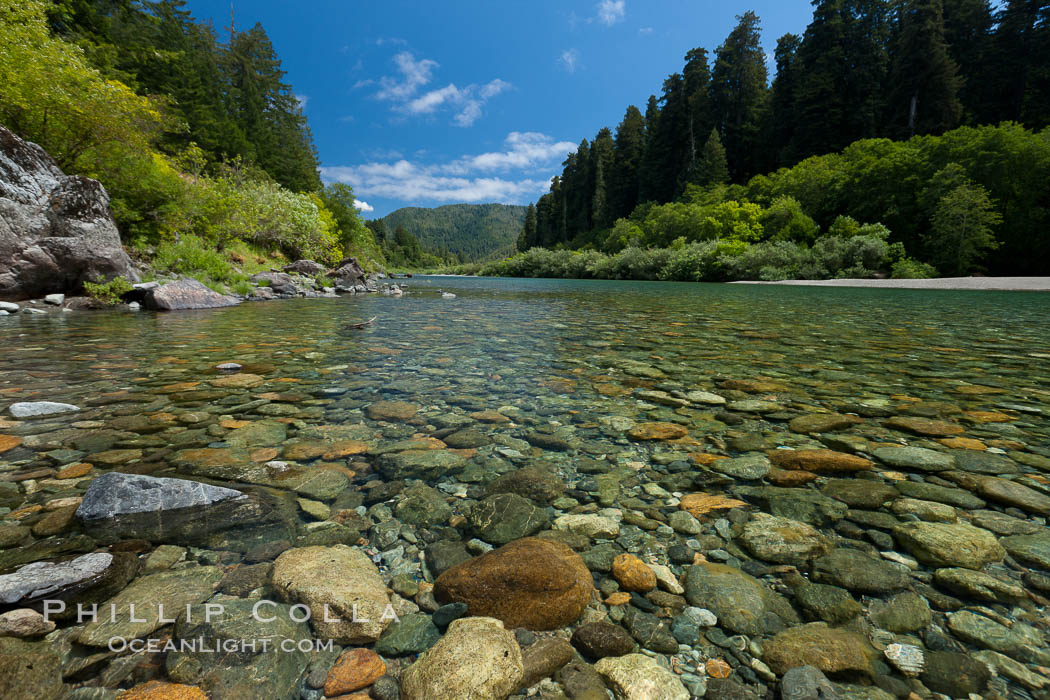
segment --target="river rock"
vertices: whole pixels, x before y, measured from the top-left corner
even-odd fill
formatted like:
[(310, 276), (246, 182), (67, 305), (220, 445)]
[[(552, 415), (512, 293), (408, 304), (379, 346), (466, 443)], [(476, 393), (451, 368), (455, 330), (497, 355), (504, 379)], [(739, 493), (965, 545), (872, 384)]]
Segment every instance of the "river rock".
[(816, 582), (836, 585), (849, 590), (870, 593), (881, 593), (900, 590), (908, 586), (910, 579), (905, 570), (899, 565), (870, 556), (858, 550), (845, 548), (839, 548), (829, 554), (813, 561), (813, 577)]
[(928, 651), (925, 656), (925, 669), (920, 678), (923, 684), (932, 691), (956, 698), (960, 698), (983, 694), (991, 677), (991, 673), (986, 665), (969, 654), (946, 651)]
[(981, 600), (1014, 603), (1025, 599), (1027, 595), (1023, 587), (1014, 583), (1000, 579), (985, 573), (963, 568), (940, 568), (935, 573), (934, 579), (937, 584), (959, 595)]
[(141, 538), (157, 542), (192, 543), (212, 532), (265, 520), (270, 509), (259, 500), (235, 490), (187, 480), (110, 472), (93, 480), (76, 511), (76, 517), (86, 533), (101, 541)]
[[(786, 599), (770, 590), (760, 581), (740, 570), (726, 565), (711, 563), (702, 563), (688, 567), (684, 583), (686, 597), (691, 605), (709, 610), (717, 616), (720, 626), (732, 632), (747, 635), (758, 635), (779, 627), (779, 623), (793, 623), (799, 621), (796, 614)], [(780, 620), (770, 619), (770, 614), (775, 615)]]
[(908, 446), (901, 447), (884, 447), (876, 448), (872, 454), (880, 461), (892, 467), (918, 470), (928, 472), (933, 472), (949, 470), (955, 468), (956, 460), (952, 455), (924, 448)]
[[(168, 654), (166, 661), (168, 676), (176, 682), (198, 686), (214, 698), (294, 698), (302, 671), (309, 661), (309, 655), (299, 648), (298, 643), (311, 640), (308, 623), (292, 621), (289, 606), (281, 604), (264, 605), (257, 609), (255, 600), (221, 600), (222, 612), (208, 619), (204, 605), (191, 606), (175, 625), (173, 636), (177, 646), (183, 640), (193, 640), (203, 647), (196, 650), (180, 649)], [(237, 653), (214, 653), (209, 650), (226, 644), (237, 644)], [(270, 639), (269, 649), (262, 648), (261, 639)]]
[(869, 470), (874, 465), (868, 460), (851, 454), (825, 449), (802, 449), (800, 450), (774, 450), (769, 453), (769, 458), (773, 465), (781, 469), (817, 472), (849, 472)]
[(291, 274), (296, 274), (309, 277), (313, 277), (325, 271), (325, 267), (321, 264), (309, 259), (300, 259), (281, 268), (283, 272)]
[(836, 414), (819, 414), (806, 414), (795, 418), (790, 421), (788, 426), (791, 431), (799, 433), (815, 433), (834, 432), (846, 429), (860, 423), (864, 420), (856, 416)]
[(467, 603), (470, 615), (496, 617), (512, 628), (521, 627), (534, 630), (556, 629), (578, 620), (594, 591), (591, 575), (581, 557), (564, 544), (532, 537), (527, 537), (510, 543), (484, 555), (457, 565), (446, 571), (435, 581), (434, 595), (441, 603), (462, 602)]
[(62, 661), (57, 650), (45, 641), (29, 641), (13, 638), (0, 638), (0, 697), (13, 699), (22, 698), (41, 700), (54, 698), (63, 699), (69, 696), (69, 688), (62, 683)]
[(834, 546), (813, 527), (805, 523), (786, 518), (757, 513), (744, 526), (740, 539), (746, 549), (754, 556), (765, 561), (780, 563), (799, 563), (828, 553)]
[(149, 634), (178, 616), (185, 611), (187, 606), (199, 604), (211, 597), (222, 578), (222, 571), (216, 566), (199, 566), (156, 573), (138, 578), (99, 608), (101, 612), (96, 620), (87, 622), (76, 637), (77, 641), (88, 646), (107, 647), (111, 638), (135, 639)]
[(162, 311), (210, 309), (237, 305), (241, 302), (235, 297), (221, 294), (210, 289), (202, 283), (194, 279), (184, 279), (171, 282), (152, 289), (147, 290), (141, 303), (144, 308)]
[(996, 651), (1023, 662), (1045, 664), (1050, 663), (1050, 652), (1039, 648), (1035, 639), (984, 616), (968, 610), (964, 610), (948, 614), (948, 625), (953, 634), (962, 639)]
[(13, 417), (21, 419), (77, 411), (82, 410), (75, 405), (63, 403), (43, 401), (44, 402), (18, 402), (13, 404), (8, 407), (8, 411)]
[(101, 183), (90, 178), (64, 175), (56, 163), (40, 146), (22, 139), (0, 125), (0, 299), (18, 300), (38, 297), (53, 293), (77, 293), (82, 291), (84, 282), (102, 282), (120, 276), (135, 282), (139, 277), (122, 246), (119, 232), (109, 210), (109, 197)]
[(422, 483), (417, 483), (409, 487), (402, 492), (400, 499), (395, 509), (395, 514), (402, 522), (421, 527), (430, 527), (447, 522), (452, 514), (452, 509), (445, 500), (445, 496), (440, 492)]
[(575, 652), (570, 643), (558, 637), (553, 637), (540, 640), (523, 650), (523, 664), (524, 676), (520, 686), (523, 689), (532, 687), (544, 679), (552, 676), (573, 659)]
[(781, 675), (798, 666), (813, 666), (825, 673), (836, 673), (849, 672), (870, 673), (872, 662), (875, 658), (875, 652), (865, 638), (854, 632), (845, 629), (831, 628), (823, 623), (811, 623), (782, 631), (763, 644), (763, 660), (776, 674)]
[(56, 607), (50, 608), (49, 619), (62, 619), (74, 616), (77, 603), (97, 603), (116, 593), (127, 585), (138, 570), (138, 560), (134, 555), (127, 553), (94, 552), (61, 562), (35, 562), (24, 566), (12, 573), (0, 577), (0, 604), (7, 606), (34, 607), (41, 608), (44, 600), (61, 601), (67, 608), (61, 612), (55, 612)]
[(42, 636), (54, 630), (56, 626), (54, 622), (46, 618), (37, 611), (27, 608), (20, 608), (0, 614), (0, 637), (17, 637), (21, 638)]
[(408, 402), (400, 401), (379, 401), (368, 406), (365, 410), (366, 415), (372, 420), (383, 421), (403, 421), (408, 420), (415, 416), (418, 409), (416, 405)]
[(1050, 497), (1033, 489), (1010, 480), (993, 477), (977, 479), (977, 489), (978, 493), (988, 499), (1009, 506), (1014, 506), (1029, 512), (1045, 516), (1050, 514)]
[(919, 561), (937, 567), (961, 567), (978, 570), (986, 564), (1002, 560), (1006, 552), (991, 532), (963, 523), (909, 522), (900, 524), (894, 528), (893, 533), (898, 542)]
[(1019, 535), (1003, 538), (1000, 543), (1010, 554), (1014, 558), (1026, 564), (1033, 565), (1041, 568), (1050, 571), (1050, 530), (1044, 529), (1040, 532), (1028, 535)]
[(382, 658), (372, 650), (361, 648), (347, 650), (342, 653), (327, 675), (324, 686), (324, 692), (327, 697), (335, 697), (360, 690), (371, 685), (386, 673), (386, 665)]
[(538, 467), (524, 467), (501, 476), (486, 486), (486, 493), (490, 495), (500, 493), (513, 493), (544, 505), (549, 504), (564, 494), (566, 488), (565, 484), (557, 475), (546, 469)]
[(646, 593), (656, 588), (657, 580), (655, 573), (647, 564), (633, 554), (623, 553), (613, 559), (611, 570), (613, 576), (620, 585), (621, 589), (625, 591)]
[(611, 518), (594, 514), (571, 514), (560, 516), (554, 520), (553, 525), (554, 530), (564, 530), (593, 539), (612, 539), (619, 535), (619, 523)]
[(770, 461), (765, 455), (755, 454), (736, 458), (718, 459), (711, 463), (710, 468), (715, 471), (731, 476), (737, 479), (752, 480), (760, 479), (768, 474), (771, 468)]
[(818, 669), (812, 666), (798, 666), (787, 671), (781, 680), (781, 700), (838, 700), (839, 696), (835, 688), (823, 673)]
[(390, 624), (373, 647), (374, 651), (386, 657), (393, 657), (418, 654), (433, 646), (441, 637), (441, 633), (429, 614), (421, 613), (411, 613)]
[(923, 629), (930, 623), (932, 614), (929, 605), (923, 597), (911, 591), (905, 591), (885, 600), (876, 600), (871, 604), (870, 615), (872, 622), (882, 629), (897, 633), (906, 633), (913, 632)]
[(272, 574), (273, 584), (278, 593), (290, 602), (308, 605), (311, 613), (311, 624), (316, 635), (323, 639), (331, 639), (340, 644), (369, 644), (376, 641), (394, 618), (386, 588), (374, 563), (361, 550), (338, 544), (330, 547), (314, 546), (290, 549), (280, 555), (275, 562)]
[(945, 421), (913, 416), (896, 416), (889, 419), (884, 423), (887, 427), (923, 436), (938, 437), (946, 437), (965, 433), (964, 427), (958, 424)]
[(547, 527), (550, 522), (546, 509), (538, 507), (526, 498), (512, 493), (502, 493), (487, 497), (475, 505), (468, 513), (467, 518), (475, 534), (480, 538), (493, 544), (500, 545), (534, 534)]
[(513, 634), (505, 629), (501, 620), (485, 617), (471, 617), (452, 622), (445, 636), (402, 673), (401, 696), (404, 700), (502, 700), (517, 690), (524, 678), (524, 668), (521, 650)]
[(634, 641), (623, 627), (603, 621), (581, 625), (573, 632), (572, 643), (581, 653), (590, 658), (597, 659), (613, 656), (620, 656), (630, 653), (635, 647)]
[(638, 423), (627, 431), (628, 438), (638, 441), (664, 441), (677, 439), (685, 437), (688, 433), (687, 429), (680, 425), (674, 423), (658, 422)]
[(356, 258), (352, 257), (342, 260), (336, 267), (333, 273), (330, 275), (337, 286), (346, 289), (352, 289), (365, 284), (366, 273), (359, 264)]
[(653, 658), (640, 654), (629, 654), (623, 656), (602, 658), (595, 665), (595, 669), (612, 689), (617, 700), (689, 700), (690, 694), (680, 680), (669, 670), (658, 664)]
[(467, 460), (462, 456), (448, 450), (409, 450), (398, 453), (381, 455), (379, 462), (379, 470), (388, 480), (397, 480), (415, 478), (430, 482), (435, 481), (442, 476), (459, 472), (466, 466)]
[(272, 272), (263, 272), (254, 274), (250, 277), (250, 281), (258, 285), (267, 286), (276, 294), (285, 295), (295, 295), (299, 290), (294, 280), (289, 274)]

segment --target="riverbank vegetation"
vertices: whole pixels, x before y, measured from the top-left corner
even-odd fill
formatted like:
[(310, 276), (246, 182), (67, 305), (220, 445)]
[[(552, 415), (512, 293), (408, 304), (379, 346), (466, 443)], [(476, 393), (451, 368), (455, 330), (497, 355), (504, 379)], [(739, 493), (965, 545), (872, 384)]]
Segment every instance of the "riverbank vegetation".
[[(817, 0), (812, 21), (802, 36), (787, 34), (776, 43), (776, 79), (769, 85), (758, 16), (748, 11), (712, 57), (701, 47), (688, 52), (681, 72), (670, 75), (643, 110), (629, 106), (615, 131), (605, 127), (570, 154), (549, 189), (529, 210), (516, 246), (522, 252), (535, 248), (599, 251), (614, 257), (626, 248), (666, 250), (680, 239), (680, 249), (715, 240), (719, 247), (747, 245), (787, 255), (768, 274), (811, 270), (840, 276), (848, 271), (812, 262), (823, 258), (820, 240), (843, 238), (835, 225), (844, 217), (881, 225), (892, 245), (903, 246), (917, 261), (904, 259), (898, 246), (880, 266), (897, 264), (897, 272), (928, 272), (932, 264), (940, 274), (1048, 274), (1050, 251), (1050, 71), (1050, 22), (1039, 4), (1009, 1), (994, 11), (990, 3), (961, 0), (911, 0), (902, 3)], [(507, 261), (503, 269), (530, 265)]]
[(224, 44), (209, 25), (194, 21), (181, 0), (109, 3), (75, 0), (55, 2), (0, 0), (0, 122), (44, 148), (67, 174), (79, 174), (101, 180), (111, 197), (111, 208), (126, 248), (141, 262), (160, 271), (199, 274), (212, 285), (234, 287), (252, 272), (303, 257), (329, 264), (354, 254), (368, 270), (384, 264), (383, 252), (355, 209), (353, 191), (346, 185), (321, 186), (316, 154), (302, 108), (284, 77), (280, 62), (262, 26), (232, 31)]

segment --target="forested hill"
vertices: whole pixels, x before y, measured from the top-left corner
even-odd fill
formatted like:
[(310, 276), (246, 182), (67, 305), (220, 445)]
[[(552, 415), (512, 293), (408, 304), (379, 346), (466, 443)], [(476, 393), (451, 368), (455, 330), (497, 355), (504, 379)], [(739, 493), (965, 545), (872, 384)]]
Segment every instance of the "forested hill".
[[(963, 128), (1012, 122), (1028, 129), (1028, 144), (1038, 147), (1047, 142), (1040, 134), (1050, 123), (1050, 2), (1038, 0), (815, 0), (812, 21), (801, 35), (787, 34), (775, 41), (775, 78), (770, 84), (759, 16), (747, 11), (723, 43), (710, 53), (700, 46), (686, 53), (681, 71), (669, 75), (644, 106), (628, 106), (617, 128), (599, 130), (591, 142), (584, 138), (527, 219), (517, 248), (600, 245), (620, 220), (642, 224), (652, 206), (676, 202), (744, 201), (750, 194), (732, 189), (713, 195), (714, 188), (748, 185), (751, 180), (823, 155), (822, 167), (836, 164), (830, 154), (851, 152), (852, 144), (862, 143), (871, 168), (892, 169), (890, 158), (928, 149), (926, 181), (904, 164), (897, 171), (905, 180), (878, 184), (907, 190), (898, 197), (922, 218), (904, 222), (916, 235), (930, 228), (939, 200), (925, 201), (935, 193), (929, 177), (952, 165), (956, 187), (980, 187), (989, 192), (1002, 225), (992, 232), (1020, 239), (1037, 232), (1046, 250), (1048, 235), (1034, 227), (1022, 234), (1012, 229), (1012, 214), (1023, 205), (1012, 192), (1034, 174), (1029, 162), (1001, 149), (999, 164), (971, 147), (992, 145), (982, 135), (964, 130), (947, 142), (959, 148), (950, 153), (924, 141), (911, 150), (878, 145), (878, 138), (901, 142), (914, 137), (936, 137)], [(1047, 271), (1024, 246), (998, 245), (993, 240), (985, 247), (989, 272), (1031, 274)], [(825, 231), (837, 215), (859, 215), (846, 205), (835, 210), (823, 205), (823, 210), (805, 210)], [(869, 205), (863, 213), (870, 222), (901, 215), (901, 210), (872, 211)], [(832, 183), (817, 176), (811, 180), (814, 195)], [(1012, 172), (1013, 184), (995, 181), (1001, 172)], [(1019, 133), (1007, 131), (1014, 145), (1027, 139)], [(933, 259), (916, 244), (908, 251)], [(793, 172), (816, 174), (812, 166)]]
[(397, 210), (382, 218), (387, 230), (393, 233), (399, 226), (418, 238), (423, 249), (443, 258), (454, 256), (464, 262), (477, 261), (510, 254), (525, 219), (526, 207), (500, 204), (455, 204), (432, 208), (406, 207)]

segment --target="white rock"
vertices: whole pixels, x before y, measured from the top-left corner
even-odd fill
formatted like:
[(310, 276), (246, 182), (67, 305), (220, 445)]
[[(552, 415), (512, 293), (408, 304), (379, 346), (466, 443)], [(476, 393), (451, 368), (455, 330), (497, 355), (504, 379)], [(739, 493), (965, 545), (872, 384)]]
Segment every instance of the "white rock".
[(669, 567), (665, 565), (649, 565), (656, 576), (659, 587), (668, 592), (674, 594), (684, 594), (684, 589)]
[(76, 411), (80, 411), (79, 407), (69, 404), (44, 401), (45, 402), (21, 402), (13, 404), (8, 409), (11, 415), (17, 418), (25, 418), (55, 414)]
[(693, 403), (699, 403), (711, 405), (723, 405), (727, 403), (725, 398), (716, 394), (704, 391), (697, 390), (686, 393), (686, 398)]
[(44, 303), (52, 305), (59, 306), (63, 304), (65, 300), (65, 295), (57, 293), (55, 294), (50, 294), (44, 297)]
[(18, 304), (10, 302), (0, 302), (0, 310), (11, 313), (16, 313), (20, 310), (20, 306)]
[(421, 655), (418, 660), (404, 671), (401, 677), (401, 697), (405, 700), (455, 699), (460, 700), (502, 700), (515, 691), (524, 678), (524, 669), (521, 650), (512, 633), (506, 630), (500, 620), (484, 617), (468, 617), (453, 621), (444, 636), (432, 647)]
[(22, 607), (0, 615), (0, 636), (25, 637), (41, 636), (54, 630), (56, 626), (54, 622), (47, 620), (39, 613), (34, 610)]
[(598, 661), (594, 667), (612, 688), (617, 700), (689, 700), (690, 695), (682, 683), (671, 671), (660, 666), (653, 658), (640, 654), (629, 654), (621, 657), (607, 657)]
[(592, 514), (575, 514), (560, 516), (553, 521), (553, 528), (557, 530), (566, 530), (592, 538), (600, 538), (611, 539), (619, 536), (619, 525), (614, 519)]

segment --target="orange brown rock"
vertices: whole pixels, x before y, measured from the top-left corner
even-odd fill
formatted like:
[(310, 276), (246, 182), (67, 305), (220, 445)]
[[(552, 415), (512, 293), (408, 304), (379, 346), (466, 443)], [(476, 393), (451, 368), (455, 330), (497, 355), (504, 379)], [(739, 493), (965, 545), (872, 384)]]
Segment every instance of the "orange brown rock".
[(639, 441), (643, 441), (662, 440), (662, 441), (679, 439), (685, 437), (688, 433), (686, 428), (678, 424), (662, 422), (648, 422), (638, 424), (628, 430), (627, 434), (629, 438)]
[(386, 670), (386, 665), (382, 658), (372, 650), (362, 648), (346, 650), (338, 659), (327, 675), (323, 693), (329, 698), (350, 693), (368, 687), (385, 674)]
[(583, 612), (594, 591), (592, 576), (582, 558), (565, 544), (528, 536), (512, 542), (488, 553), (450, 568), (438, 577), (434, 585), (434, 595), (441, 603), (462, 602), (468, 604), (468, 615), (493, 617), (502, 621), (507, 629), (522, 627), (533, 630), (555, 629), (575, 622)]
[(652, 569), (639, 558), (629, 553), (624, 553), (615, 557), (612, 563), (612, 574), (623, 590), (627, 591), (644, 593), (652, 590), (656, 587), (657, 581), (656, 576)]
[(23, 441), (21, 437), (6, 435), (0, 435), (0, 453), (3, 453), (21, 445)]
[(944, 437), (961, 434), (965, 431), (964, 427), (952, 422), (912, 416), (895, 416), (885, 421), (886, 427), (913, 433), (918, 435), (934, 437)]
[(749, 505), (742, 501), (715, 494), (694, 493), (683, 496), (680, 502), (680, 509), (687, 511), (696, 518), (716, 510), (725, 510)]
[(848, 472), (868, 470), (873, 466), (872, 462), (866, 459), (849, 454), (827, 449), (808, 449), (804, 450), (773, 450), (767, 453), (772, 464), (780, 469), (806, 471), (819, 473), (826, 472)]
[(117, 696), (119, 700), (208, 700), (208, 697), (203, 690), (195, 686), (157, 681), (151, 681), (147, 683), (138, 685)]

